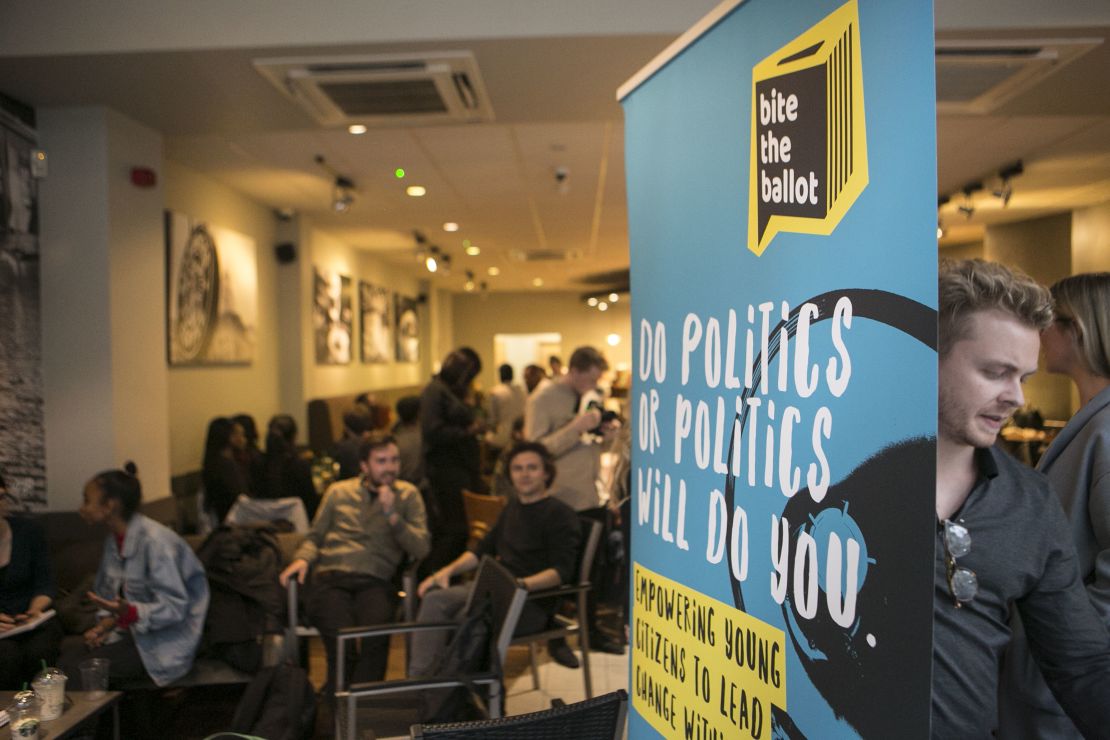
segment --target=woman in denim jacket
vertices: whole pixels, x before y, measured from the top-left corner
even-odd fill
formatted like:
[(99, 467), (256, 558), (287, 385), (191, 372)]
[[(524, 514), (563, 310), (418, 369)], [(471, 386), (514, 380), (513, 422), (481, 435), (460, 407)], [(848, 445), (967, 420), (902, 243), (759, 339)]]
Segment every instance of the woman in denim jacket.
[(98, 623), (84, 634), (85, 648), (65, 656), (61, 664), (68, 675), (76, 675), (75, 664), (86, 658), (101, 657), (110, 659), (110, 683), (148, 676), (158, 686), (166, 686), (190, 671), (202, 633), (210, 595), (204, 571), (193, 551), (175, 532), (137, 512), (142, 492), (134, 464), (129, 462), (124, 470), (103, 471), (88, 482), (84, 490), (84, 502), (78, 513), (90, 524), (106, 526), (109, 531), (94, 588), (87, 596), (100, 607)]

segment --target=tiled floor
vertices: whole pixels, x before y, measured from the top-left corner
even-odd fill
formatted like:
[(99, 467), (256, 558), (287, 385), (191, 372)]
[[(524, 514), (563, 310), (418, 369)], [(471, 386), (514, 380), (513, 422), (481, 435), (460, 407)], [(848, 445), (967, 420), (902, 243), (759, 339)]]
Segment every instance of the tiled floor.
[[(512, 648), (507, 664), (506, 695), (506, 714), (519, 714), (543, 710), (550, 707), (552, 699), (559, 698), (568, 704), (585, 699), (585, 693), (582, 669), (573, 670), (562, 667), (550, 659), (544, 647), (540, 646), (538, 656), (540, 680), (540, 689), (534, 689), (529, 663), (528, 652), (526, 645)], [(620, 689), (628, 690), (628, 654), (618, 655), (594, 652), (589, 655), (594, 697)]]

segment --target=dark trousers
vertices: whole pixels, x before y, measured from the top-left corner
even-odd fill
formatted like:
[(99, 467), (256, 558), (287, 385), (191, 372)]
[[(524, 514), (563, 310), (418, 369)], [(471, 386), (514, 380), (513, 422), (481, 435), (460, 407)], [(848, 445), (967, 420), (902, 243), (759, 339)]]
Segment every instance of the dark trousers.
[(126, 631), (119, 640), (110, 644), (91, 649), (87, 647), (82, 636), (67, 636), (62, 644), (59, 666), (69, 679), (68, 687), (78, 688), (81, 684), (80, 662), (92, 658), (105, 658), (109, 660), (109, 689), (116, 689), (118, 682), (149, 678), (131, 633)]
[(52, 618), (36, 629), (0, 640), (0, 690), (13, 691), (19, 690), (25, 681), (29, 683), (41, 669), (41, 662), (45, 661), (48, 666), (55, 666), (58, 656), (59, 645), (62, 639), (62, 631), (57, 618)]
[[(306, 608), (310, 623), (320, 631), (326, 651), (328, 670), (326, 692), (334, 691), (337, 659), (336, 648), (336, 636), (339, 630), (348, 627), (383, 624), (393, 622), (396, 605), (396, 589), (390, 582), (370, 575), (335, 571), (326, 571), (313, 576)], [(352, 644), (345, 654), (346, 674), (350, 684), (384, 679), (388, 659), (389, 637), (362, 639), (357, 648)]]
[(468, 527), (462, 495), (463, 488), (474, 489), (473, 476), (469, 470), (461, 468), (429, 466), (428, 473), (431, 495), (435, 503), (435, 511), (432, 520), (432, 546), (429, 554), (421, 565), (421, 576), (429, 574), (450, 563), (466, 549), (468, 535)]

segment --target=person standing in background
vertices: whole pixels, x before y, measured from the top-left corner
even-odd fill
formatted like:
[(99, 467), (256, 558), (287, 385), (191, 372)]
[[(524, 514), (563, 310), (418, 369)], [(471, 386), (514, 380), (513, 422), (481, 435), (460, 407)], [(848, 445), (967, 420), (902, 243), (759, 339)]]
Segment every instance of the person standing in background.
[(422, 572), (434, 570), (452, 561), (465, 549), (468, 533), (468, 527), (462, 500), (462, 489), (481, 491), (479, 436), (483, 429), (466, 400), (471, 383), (481, 370), (481, 361), (472, 349), (461, 348), (452, 352), (444, 359), (440, 371), (422, 391), (420, 406), (420, 419), (424, 456), (425, 474), (429, 480), (430, 499), (436, 507), (432, 517), (432, 550), (422, 567)]
[(488, 423), (491, 428), (485, 439), (491, 448), (491, 455), (495, 455), (511, 443), (513, 424), (524, 415), (526, 395), (521, 387), (513, 383), (513, 367), (508, 364), (502, 364), (498, 369), (500, 382), (490, 390), (488, 399), (489, 403)]
[[(617, 428), (615, 422), (602, 422), (602, 413), (597, 403), (582, 403), (586, 397), (597, 397), (597, 384), (609, 365), (603, 356), (596, 348), (586, 346), (575, 349), (570, 358), (568, 371), (538, 389), (526, 402), (524, 439), (539, 442), (554, 456), (557, 470), (556, 482), (551, 495), (567, 504), (578, 513), (599, 520), (607, 529), (611, 524), (610, 512), (601, 503), (598, 487), (602, 446), (612, 440)], [(597, 595), (592, 589), (588, 596), (590, 649), (617, 654), (624, 653), (620, 640), (610, 637), (597, 624)], [(590, 580), (599, 581), (606, 566), (599, 557)]]
[(397, 401), (396, 408), (398, 419), (392, 430), (400, 451), (401, 461), (400, 479), (413, 484), (423, 491), (427, 488), (424, 471), (422, 436), (420, 426), (420, 398), (416, 396), (405, 396)]
[[(1079, 570), (1087, 593), (1106, 626), (1110, 629), (1110, 273), (1079, 274), (1057, 282), (1051, 289), (1055, 313), (1054, 322), (1040, 333), (1046, 370), (1068, 376), (1078, 389), (1080, 409), (1053, 441), (1038, 463), (1038, 470), (1045, 474), (1062, 503), (1079, 559)], [(1014, 638), (1005, 659), (1000, 704), (1000, 737), (1034, 740), (1082, 737), (1052, 695), (1031, 654), (1021, 619), (1014, 617)]]

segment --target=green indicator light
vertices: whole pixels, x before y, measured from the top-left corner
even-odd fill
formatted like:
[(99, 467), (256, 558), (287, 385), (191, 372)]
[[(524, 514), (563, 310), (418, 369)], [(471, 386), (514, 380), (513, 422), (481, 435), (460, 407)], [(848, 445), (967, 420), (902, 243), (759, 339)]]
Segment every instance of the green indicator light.
[(401, 179), (405, 177), (405, 170), (402, 168), (398, 168), (394, 170), (394, 174), (397, 179)]
[(469, 239), (464, 239), (463, 241), (463, 245), (464, 247), (468, 247), (472, 244), (471, 243)]

